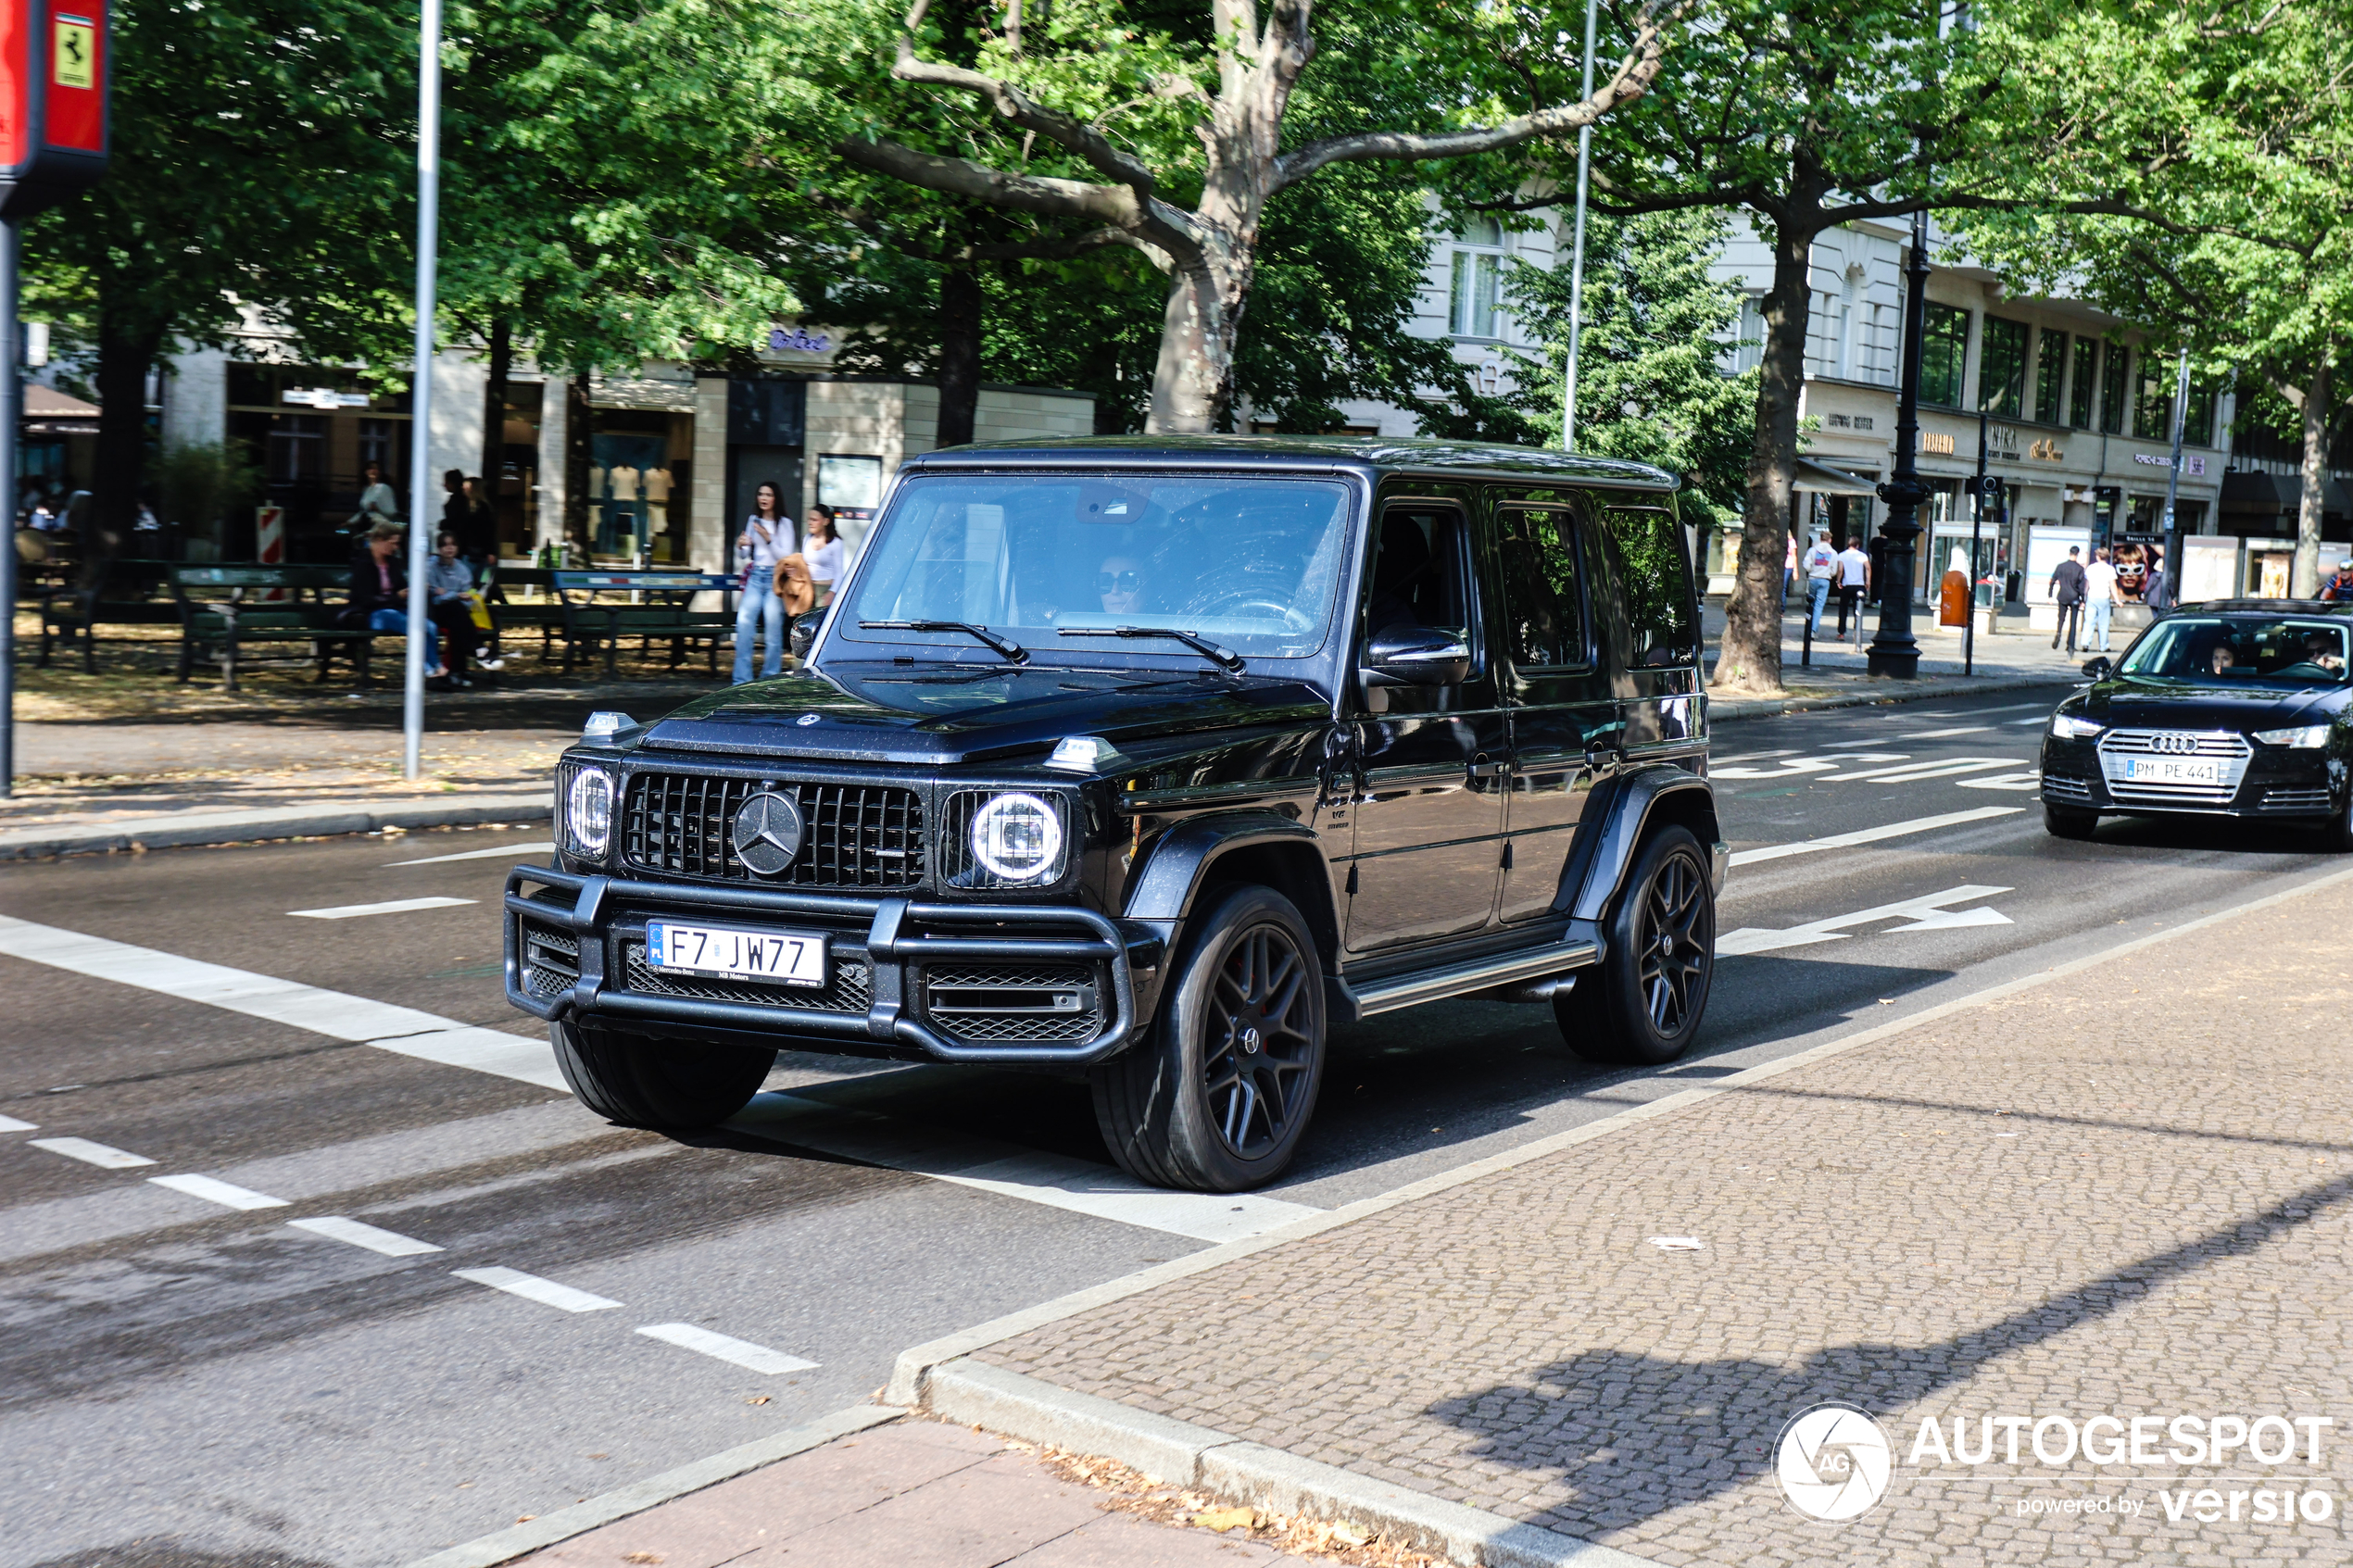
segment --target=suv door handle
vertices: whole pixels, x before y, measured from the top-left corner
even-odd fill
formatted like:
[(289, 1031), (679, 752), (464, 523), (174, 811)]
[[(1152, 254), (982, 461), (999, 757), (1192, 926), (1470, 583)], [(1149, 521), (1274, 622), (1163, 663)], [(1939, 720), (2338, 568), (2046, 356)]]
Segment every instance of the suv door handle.
[(1473, 779), (1490, 779), (1501, 776), (1504, 769), (1504, 763), (1488, 759), (1484, 754), (1480, 754), (1468, 764), (1468, 776)]
[(1596, 744), (1588, 746), (1585, 756), (1585, 764), (1588, 769), (1598, 772), (1610, 771), (1622, 762), (1624, 756), (1623, 750), (1617, 746), (1604, 744)]

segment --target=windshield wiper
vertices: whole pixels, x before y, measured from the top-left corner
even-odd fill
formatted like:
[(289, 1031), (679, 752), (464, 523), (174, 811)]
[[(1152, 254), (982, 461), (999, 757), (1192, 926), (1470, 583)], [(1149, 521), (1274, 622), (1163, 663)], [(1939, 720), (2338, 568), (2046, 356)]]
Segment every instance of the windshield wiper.
[(1013, 666), (1024, 666), (1029, 662), (1029, 655), (1021, 646), (993, 634), (985, 626), (955, 621), (862, 621), (858, 622), (861, 629), (927, 632), (959, 632), (968, 634), (989, 648)]
[(1230, 650), (1195, 633), (1178, 629), (1157, 627), (1121, 626), (1114, 628), (1064, 628), (1057, 633), (1063, 637), (1109, 637), (1125, 639), (1151, 638), (1176, 640), (1188, 646), (1230, 674), (1239, 674), (1245, 671), (1245, 660)]

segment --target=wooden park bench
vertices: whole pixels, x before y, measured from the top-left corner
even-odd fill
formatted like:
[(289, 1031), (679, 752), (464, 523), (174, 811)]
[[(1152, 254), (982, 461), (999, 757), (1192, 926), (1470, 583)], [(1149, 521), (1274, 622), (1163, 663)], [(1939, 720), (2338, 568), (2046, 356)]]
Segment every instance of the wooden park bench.
[(69, 648), (79, 640), (85, 671), (95, 673), (96, 628), (102, 625), (169, 625), (181, 619), (176, 604), (160, 594), (176, 563), (157, 560), (122, 558), (107, 561), (96, 584), (83, 586), (63, 572), (42, 584), (39, 595), (42, 633), (37, 663), (47, 667), (53, 646), (61, 644)]
[(236, 691), (239, 668), (255, 664), (254, 649), (306, 646), (302, 658), (271, 662), (308, 664), (315, 659), (320, 682), (327, 681), (333, 654), (339, 647), (348, 655), (359, 684), (368, 684), (373, 638), (396, 635), (343, 624), (351, 571), (344, 566), (179, 566), (171, 570), (172, 589), (182, 631), (177, 678), (185, 683), (199, 657), (219, 664), (225, 691)]
[[(677, 669), (687, 648), (698, 643), (705, 646), (711, 672), (716, 675), (721, 647), (731, 642), (735, 625), (735, 577), (686, 570), (559, 570), (548, 573), (562, 608), (566, 671), (602, 647), (604, 677), (615, 677), (618, 646), (624, 637), (638, 637), (642, 652), (657, 640), (670, 643), (670, 668)], [(700, 611), (691, 607), (696, 595), (719, 593), (723, 608)], [(512, 573), (501, 573), (501, 582), (512, 582)]]

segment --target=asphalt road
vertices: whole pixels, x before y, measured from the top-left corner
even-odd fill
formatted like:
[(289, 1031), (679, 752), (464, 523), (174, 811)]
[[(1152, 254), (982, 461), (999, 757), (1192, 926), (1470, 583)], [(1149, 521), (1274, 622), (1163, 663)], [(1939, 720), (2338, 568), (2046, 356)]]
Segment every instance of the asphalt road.
[[(1718, 915), (1723, 948), (1702, 1051), (1661, 1073), (1597, 1072), (1565, 1053), (1546, 1009), (1454, 1003), (1389, 1015), (1337, 1037), (1325, 1100), (1296, 1172), (1266, 1193), (1234, 1199), (1132, 1193), (1108, 1172), (1083, 1084), (1008, 1073), (781, 1058), (766, 1096), (735, 1129), (684, 1140), (610, 1127), (550, 1085), (445, 1061), (531, 1062), (531, 1031), (498, 991), (497, 892), (522, 833), (474, 831), (71, 860), (0, 872), (0, 1564), (396, 1565), (868, 1397), (903, 1348), (1293, 1216), (1369, 1196), (1672, 1091), (2333, 872), (2344, 863), (2294, 831), (2111, 822), (2089, 844), (2046, 837), (2031, 771), (2054, 689), (1732, 723), (1717, 740), (1719, 802), (1738, 858)], [(2165, 969), (2195, 955), (2163, 947), (2117, 963), (2107, 1029), (2162, 1029)], [(333, 920), (293, 912), (413, 899), (465, 900)]]

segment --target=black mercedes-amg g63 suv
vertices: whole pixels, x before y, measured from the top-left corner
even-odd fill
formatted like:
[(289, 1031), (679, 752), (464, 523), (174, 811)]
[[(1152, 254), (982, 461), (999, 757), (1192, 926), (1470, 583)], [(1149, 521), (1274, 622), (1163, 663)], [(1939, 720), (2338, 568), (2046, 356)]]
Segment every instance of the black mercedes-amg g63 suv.
[(778, 1049), (1087, 1073), (1111, 1153), (1136, 1177), (1171, 1186), (1235, 1191), (1270, 1180), (1291, 1160), (1319, 1095), (1330, 1025), (1450, 997), (1549, 1003), (1571, 1048), (1597, 1061), (1662, 1063), (1688, 1047), (1706, 1006), (1724, 854), (1708, 780), (1699, 617), (1671, 474), (1633, 463), (1420, 440), (1120, 438), (950, 449), (908, 462), (797, 672), (720, 691), (650, 724), (599, 714), (558, 769), (556, 864), (517, 869), (505, 898), (508, 996), (549, 1023), (562, 1071), (586, 1106), (623, 1123), (685, 1128), (725, 1120), (756, 1093)]

